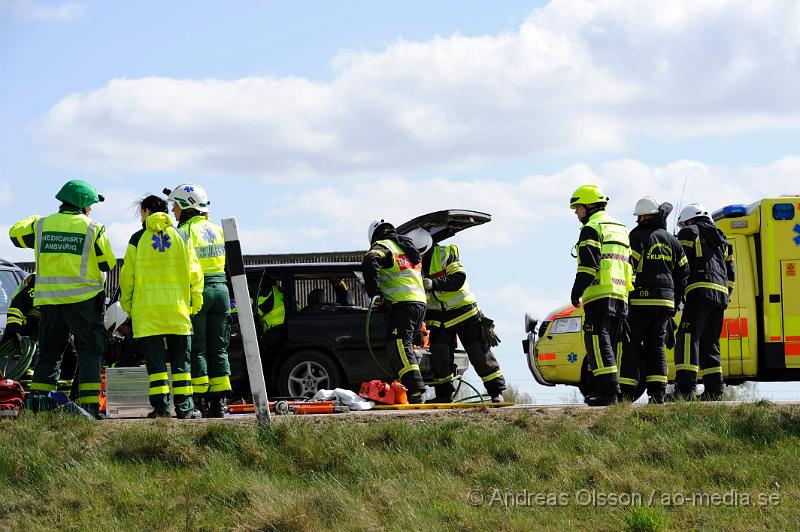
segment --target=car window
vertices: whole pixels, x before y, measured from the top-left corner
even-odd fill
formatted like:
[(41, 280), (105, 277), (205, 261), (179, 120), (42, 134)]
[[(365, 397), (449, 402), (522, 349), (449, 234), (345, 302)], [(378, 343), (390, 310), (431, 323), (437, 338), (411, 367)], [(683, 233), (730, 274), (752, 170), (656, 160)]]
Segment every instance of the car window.
[(301, 311), (324, 308), (333, 308), (337, 306), (345, 306), (349, 307), (360, 306), (363, 299), (363, 290), (353, 271), (346, 271), (341, 273), (309, 274), (303, 274), (294, 276), (294, 289), (297, 300), (297, 306)]
[(0, 271), (0, 313), (7, 313), (13, 295), (20, 282), (17, 276), (11, 271)]

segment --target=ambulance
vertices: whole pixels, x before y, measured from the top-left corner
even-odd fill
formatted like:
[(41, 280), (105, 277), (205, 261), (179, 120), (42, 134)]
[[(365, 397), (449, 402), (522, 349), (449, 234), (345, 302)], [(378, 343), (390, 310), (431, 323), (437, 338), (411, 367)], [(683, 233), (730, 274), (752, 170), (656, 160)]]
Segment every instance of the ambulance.
[[(800, 195), (763, 199), (750, 205), (729, 205), (713, 213), (712, 218), (733, 244), (736, 275), (735, 288), (725, 315), (720, 340), (722, 369), (727, 384), (736, 385), (746, 381), (800, 381)], [(585, 398), (592, 394), (592, 376), (589, 370), (582, 334), (583, 310), (569, 305), (555, 310), (540, 323), (526, 315), (525, 322), (527, 337), (523, 342), (529, 368), (535, 380), (546, 387), (561, 384), (578, 386)], [(670, 382), (675, 376), (673, 350), (666, 350)], [(636, 395), (644, 393), (645, 385), (643, 378)]]

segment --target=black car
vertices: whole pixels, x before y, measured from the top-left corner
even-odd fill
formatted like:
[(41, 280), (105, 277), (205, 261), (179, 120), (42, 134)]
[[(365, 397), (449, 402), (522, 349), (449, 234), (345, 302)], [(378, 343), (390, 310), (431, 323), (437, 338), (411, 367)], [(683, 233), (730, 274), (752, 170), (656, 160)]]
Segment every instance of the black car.
[[(320, 389), (346, 388), (357, 389), (362, 382), (377, 379), (390, 381), (395, 379), (386, 354), (385, 318), (381, 310), (369, 311), (369, 302), (364, 290), (360, 263), (316, 263), (249, 266), (246, 270), (254, 317), (258, 320), (256, 306), (259, 294), (274, 282), (279, 286), (283, 294), (286, 313), (283, 336), (278, 342), (264, 334), (259, 341), (263, 368), (270, 396), (283, 397), (310, 397)], [(466, 228), (491, 221), (490, 215), (473, 211), (449, 210), (424, 215), (399, 226), (397, 231), (405, 233), (417, 227), (424, 227), (432, 233), (434, 242), (439, 242)], [(229, 355), (234, 395), (249, 398), (249, 382), (238, 322), (234, 318)], [(420, 366), (425, 380), (432, 379), (428, 348), (422, 348), (417, 352), (421, 355)], [(462, 374), (470, 367), (466, 353), (456, 352), (457, 373)]]

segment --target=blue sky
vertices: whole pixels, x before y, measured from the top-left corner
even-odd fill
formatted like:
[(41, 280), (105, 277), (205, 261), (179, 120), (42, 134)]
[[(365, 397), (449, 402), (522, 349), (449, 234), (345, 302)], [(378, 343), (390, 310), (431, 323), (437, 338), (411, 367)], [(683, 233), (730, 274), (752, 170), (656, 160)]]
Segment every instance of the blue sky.
[[(140, 196), (190, 180), (208, 188), (215, 217), (237, 216), (246, 253), (363, 249), (366, 225), (377, 216), (400, 222), (422, 213), (448, 208), (469, 208), (493, 213), (494, 222), (456, 237), (469, 277), (485, 312), (496, 319), (503, 339), (498, 356), (512, 383), (540, 398), (569, 395), (567, 390), (545, 391), (533, 384), (519, 348), (525, 311), (541, 316), (568, 298), (575, 263), (568, 253), (579, 229), (566, 201), (575, 186), (591, 181), (601, 184), (612, 198), (611, 213), (631, 224), (634, 201), (646, 193), (677, 204), (686, 181), (686, 201), (703, 201), (713, 210), (727, 203), (747, 203), (768, 195), (796, 193), (800, 168), (800, 8), (795, 1), (687, 1), (579, 0), (480, 2), (236, 2), (111, 2), (0, 0), (0, 181), (1, 229), (32, 213), (48, 214), (57, 207), (53, 195), (67, 178), (82, 177), (94, 182), (109, 199), (93, 215), (107, 225), (117, 255), (138, 224), (130, 204)], [(0, 242), (0, 257), (30, 261), (31, 255)]]

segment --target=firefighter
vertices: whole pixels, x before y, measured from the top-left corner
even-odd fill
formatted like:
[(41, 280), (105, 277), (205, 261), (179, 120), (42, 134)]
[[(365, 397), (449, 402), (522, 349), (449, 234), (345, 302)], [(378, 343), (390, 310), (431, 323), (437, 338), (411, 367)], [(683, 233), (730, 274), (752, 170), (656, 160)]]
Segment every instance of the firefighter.
[(220, 418), (224, 416), (226, 394), (231, 391), (230, 368), (227, 351), (230, 338), (231, 309), (230, 298), (225, 271), (225, 242), (222, 229), (208, 220), (210, 203), (204, 188), (190, 183), (180, 185), (169, 193), (168, 201), (173, 202), (173, 212), (179, 227), (189, 235), (204, 274), (203, 307), (198, 313), (192, 316), (193, 333), (191, 347), (192, 382), (196, 400), (208, 417)]
[(584, 185), (575, 190), (570, 199), (570, 206), (582, 224), (577, 250), (578, 268), (571, 294), (571, 302), (575, 307), (584, 306), (584, 339), (588, 360), (588, 366), (594, 379), (594, 393), (585, 400), (591, 406), (602, 406), (617, 403), (619, 390), (616, 356), (619, 352), (627, 309), (628, 290), (632, 289), (632, 270), (629, 262), (630, 248), (627, 228), (608, 214), (606, 208), (609, 199), (596, 185)]
[(90, 183), (82, 180), (69, 180), (55, 196), (62, 203), (58, 213), (43, 217), (35, 215), (14, 224), (8, 233), (15, 246), (35, 249), (36, 283), (33, 303), (40, 309), (39, 345), (40, 357), (35, 367), (31, 387), (32, 394), (44, 395), (57, 388), (63, 354), (72, 332), (78, 356), (79, 370), (79, 395), (77, 401), (95, 416), (99, 415), (99, 401), (101, 362), (106, 346), (103, 322), (103, 314), (105, 298), (103, 273), (113, 269), (117, 264), (104, 227), (88, 217), (94, 204), (105, 200)]
[(464, 347), (471, 363), (482, 380), (492, 402), (503, 402), (502, 393), (505, 389), (505, 380), (489, 343), (485, 341), (486, 334), (484, 330), (485, 323), (474, 295), (470, 290), (463, 265), (460, 261), (458, 248), (454, 245), (444, 246), (433, 245), (431, 233), (422, 228), (417, 228), (408, 235), (415, 243), (423, 258), (422, 264), (423, 282), (427, 298), (426, 325), (430, 333), (431, 363), (435, 382), (436, 398), (431, 402), (448, 403), (453, 401), (454, 357), (457, 336)]
[(167, 202), (158, 196), (150, 195), (141, 200), (139, 205), (143, 228), (132, 235), (129, 241), (120, 277), (120, 302), (123, 310), (131, 316), (133, 333), (145, 358), (149, 379), (149, 398), (153, 411), (148, 414), (150, 418), (169, 417), (169, 379), (166, 362), (171, 364), (174, 405), (178, 419), (198, 419), (202, 414), (194, 408), (190, 364), (190, 346), (192, 331), (190, 315), (199, 312), (203, 305), (203, 277), (201, 268), (188, 235), (182, 231), (174, 228), (167, 212)]
[(678, 217), (678, 238), (685, 251), (689, 263), (690, 273), (685, 295), (685, 303), (676, 339), (675, 355), (676, 377), (676, 397), (688, 400), (694, 398), (698, 372), (703, 381), (705, 391), (700, 395), (700, 400), (720, 400), (724, 387), (721, 364), (719, 338), (722, 330), (724, 313), (733, 291), (735, 277), (732, 246), (722, 232), (716, 226), (703, 206), (695, 203), (683, 208)]
[(371, 298), (381, 294), (387, 317), (387, 352), (390, 363), (397, 372), (397, 377), (408, 390), (408, 401), (412, 404), (423, 402), (422, 396), (426, 389), (413, 346), (413, 339), (421, 327), (425, 317), (426, 299), (421, 272), (421, 255), (409, 238), (397, 234), (393, 225), (383, 220), (375, 220), (369, 225), (368, 236), (371, 247), (364, 257), (362, 264), (366, 291)]
[(645, 378), (650, 403), (664, 404), (667, 379), (667, 367), (665, 349), (668, 322), (672, 319), (683, 296), (689, 273), (688, 261), (682, 247), (677, 238), (666, 230), (668, 217), (673, 207), (667, 203), (660, 205), (653, 197), (647, 196), (638, 201), (634, 211), (639, 225), (630, 232), (631, 262), (634, 273), (634, 290), (629, 293), (629, 313), (627, 318), (630, 340), (624, 343), (622, 358), (619, 362), (620, 370), (619, 382), (623, 399), (631, 401), (636, 399), (635, 391), (640, 378)]
[[(21, 349), (21, 337), (25, 336), (38, 341), (41, 310), (34, 305), (35, 282), (36, 274), (30, 274), (24, 279), (13, 293), (7, 314), (6, 326), (3, 335), (3, 341), (12, 341), (17, 349)], [(62, 384), (68, 387), (78, 384), (76, 372), (77, 368), (77, 355), (71, 334), (70, 338), (63, 355), (60, 374), (70, 376), (73, 382), (68, 381)], [(29, 379), (33, 374), (33, 366), (27, 370)], [(78, 396), (76, 388), (72, 394), (76, 400)]]
[(260, 345), (266, 353), (274, 354), (283, 342), (286, 336), (285, 327), (285, 307), (283, 293), (280, 287), (274, 279), (265, 278), (262, 282), (257, 304), (257, 313), (261, 329)]

